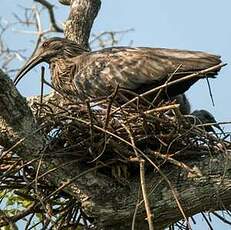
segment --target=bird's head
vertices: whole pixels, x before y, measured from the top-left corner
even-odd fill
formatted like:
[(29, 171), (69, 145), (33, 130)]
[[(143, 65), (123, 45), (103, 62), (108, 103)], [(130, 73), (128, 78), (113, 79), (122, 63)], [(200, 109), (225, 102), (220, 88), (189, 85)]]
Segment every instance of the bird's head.
[(42, 62), (46, 62), (50, 64), (51, 62), (56, 60), (58, 59), (62, 59), (74, 57), (79, 55), (85, 52), (89, 51), (81, 47), (74, 42), (63, 38), (54, 37), (46, 40), (41, 43), (36, 51), (20, 70), (17, 74), (16, 77), (14, 81), (15, 85), (20, 81), (23, 76), (35, 66), (40, 63)]
[(206, 110), (202, 110), (204, 109), (200, 110), (196, 110), (192, 113), (190, 114), (196, 117), (197, 119), (197, 123), (201, 122), (203, 124), (207, 124), (209, 125), (205, 126), (205, 130), (209, 132), (214, 132), (213, 127), (211, 126), (213, 126), (218, 129), (222, 132), (223, 132), (222, 128), (217, 123), (214, 117), (211, 113)]

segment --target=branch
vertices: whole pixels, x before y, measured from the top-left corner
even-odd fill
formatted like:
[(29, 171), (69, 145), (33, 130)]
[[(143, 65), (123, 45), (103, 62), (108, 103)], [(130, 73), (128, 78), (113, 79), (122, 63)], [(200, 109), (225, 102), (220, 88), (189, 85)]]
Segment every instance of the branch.
[(50, 19), (51, 24), (52, 28), (55, 32), (63, 32), (63, 29), (58, 26), (55, 19), (53, 8), (54, 6), (47, 1), (45, 0), (34, 0), (34, 1), (39, 3), (47, 8)]
[(97, 15), (100, 8), (101, 2), (100, 0), (73, 0), (72, 2), (71, 0), (70, 12), (69, 16), (66, 22), (65, 23), (65, 37), (71, 40), (75, 41), (80, 45), (86, 48), (90, 48), (88, 42), (91, 30), (94, 20)]
[(64, 5), (70, 5), (71, 4), (71, 0), (59, 0), (60, 3)]
[(3, 215), (8, 218), (2, 218), (1, 222), (0, 223), (0, 227), (2, 227), (6, 225), (8, 223), (15, 223), (15, 222), (24, 218), (30, 214), (34, 212), (34, 210), (35, 204), (33, 203), (30, 205), (29, 205), (27, 209), (22, 211), (20, 211), (15, 215), (11, 217), (9, 217), (2, 211), (1, 210), (1, 215)]

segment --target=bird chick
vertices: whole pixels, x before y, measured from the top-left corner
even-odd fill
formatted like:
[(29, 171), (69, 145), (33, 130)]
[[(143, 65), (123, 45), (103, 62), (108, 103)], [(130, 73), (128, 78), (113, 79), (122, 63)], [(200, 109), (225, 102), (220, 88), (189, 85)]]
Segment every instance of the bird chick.
[[(196, 110), (191, 113), (191, 115), (195, 117), (197, 119), (195, 120), (197, 125), (202, 124), (204, 128), (207, 132), (211, 132), (215, 133), (214, 129), (212, 128), (214, 127), (218, 129), (223, 133), (223, 131), (222, 129), (217, 122), (212, 114), (206, 110), (202, 110), (204, 109), (200, 110)], [(207, 124), (209, 125), (206, 125)]]

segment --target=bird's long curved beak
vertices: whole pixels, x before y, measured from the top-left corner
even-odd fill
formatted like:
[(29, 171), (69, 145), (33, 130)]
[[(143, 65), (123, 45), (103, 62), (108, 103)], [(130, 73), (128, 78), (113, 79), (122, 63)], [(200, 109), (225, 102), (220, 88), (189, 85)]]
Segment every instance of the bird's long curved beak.
[(213, 126), (219, 130), (219, 132), (220, 130), (222, 134), (225, 134), (224, 131), (219, 124), (214, 124)]
[(17, 85), (17, 84), (27, 72), (28, 72), (35, 66), (41, 62), (42, 62), (42, 58), (39, 55), (35, 55), (31, 57), (24, 65), (17, 74), (14, 80), (14, 84)]

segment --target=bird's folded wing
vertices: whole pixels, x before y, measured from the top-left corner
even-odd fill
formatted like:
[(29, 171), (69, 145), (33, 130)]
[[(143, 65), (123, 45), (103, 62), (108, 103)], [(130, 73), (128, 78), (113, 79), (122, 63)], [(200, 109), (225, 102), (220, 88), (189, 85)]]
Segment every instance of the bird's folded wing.
[[(86, 53), (77, 57), (76, 60), (78, 70), (75, 79), (80, 86), (89, 88), (93, 87), (93, 90), (96, 90), (98, 94), (106, 94), (111, 92), (113, 88), (115, 88), (118, 83), (122, 87), (133, 90), (142, 88), (144, 86), (148, 85), (155, 87), (163, 83), (175, 72), (175, 78), (173, 76), (172, 80), (184, 76), (188, 74), (214, 66), (221, 62), (220, 57), (218, 56), (198, 51), (191, 51), (171, 49), (151, 48), (135, 48), (118, 47), (114, 48), (109, 48), (94, 52)], [(188, 80), (186, 90), (196, 81), (194, 80)], [(218, 72), (214, 72), (210, 75), (214, 75)]]

